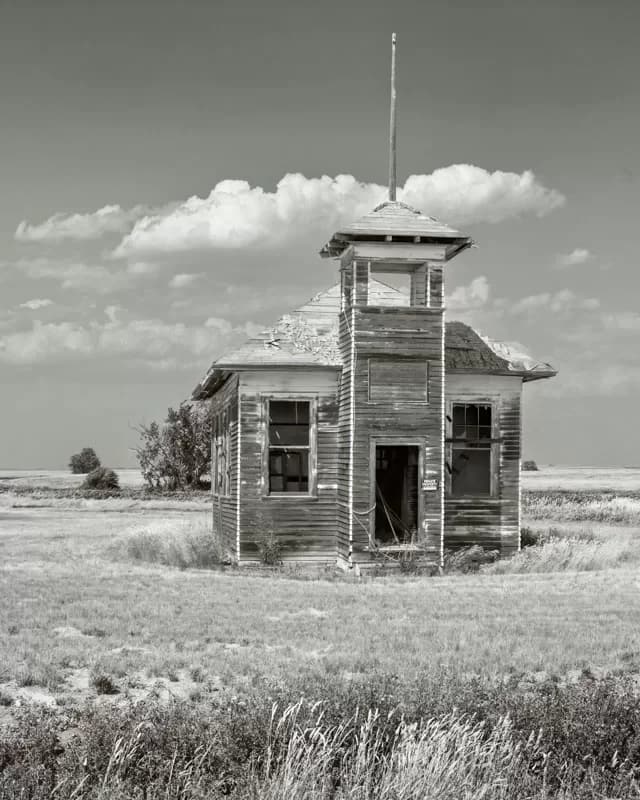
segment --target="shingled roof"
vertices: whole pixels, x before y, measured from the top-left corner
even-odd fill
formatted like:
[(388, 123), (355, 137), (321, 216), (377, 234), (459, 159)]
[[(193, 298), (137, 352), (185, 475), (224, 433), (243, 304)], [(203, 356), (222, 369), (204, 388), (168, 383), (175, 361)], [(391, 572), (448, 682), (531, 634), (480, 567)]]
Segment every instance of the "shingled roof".
[[(229, 373), (254, 369), (300, 367), (318, 367), (341, 368), (342, 362), (338, 346), (338, 320), (340, 308), (340, 285), (336, 284), (315, 296), (298, 309), (281, 317), (275, 325), (266, 329), (215, 361), (203, 379), (193, 391), (192, 398), (198, 400), (208, 398)], [(447, 371), (512, 375), (520, 375), (525, 381), (556, 375), (555, 370), (548, 364), (538, 362), (509, 345), (495, 342), (482, 336), (465, 323), (453, 321), (445, 324), (445, 358)], [(371, 280), (369, 290), (369, 298), (372, 305), (385, 306), (407, 305), (406, 293), (379, 281)]]
[(396, 201), (386, 201), (359, 219), (341, 228), (323, 248), (319, 253), (324, 257), (334, 257), (341, 254), (351, 242), (364, 238), (370, 241), (376, 237), (409, 238), (423, 241), (435, 241), (453, 245), (456, 253), (472, 244), (471, 238), (432, 217), (426, 215), (414, 208), (404, 203)]

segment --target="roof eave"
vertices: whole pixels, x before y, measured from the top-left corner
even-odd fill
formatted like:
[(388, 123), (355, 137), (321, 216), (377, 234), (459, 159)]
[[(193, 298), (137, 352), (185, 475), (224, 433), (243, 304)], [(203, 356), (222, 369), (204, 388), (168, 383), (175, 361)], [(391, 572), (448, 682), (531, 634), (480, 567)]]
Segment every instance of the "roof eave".
[(558, 373), (557, 370), (551, 369), (527, 371), (523, 376), (523, 382), (528, 382), (555, 377)]
[(558, 372), (552, 369), (548, 370), (529, 370), (503, 369), (480, 369), (476, 367), (464, 368), (459, 367), (457, 368), (445, 368), (445, 374), (472, 374), (511, 377), (519, 377), (525, 382), (529, 382), (546, 378), (550, 378), (556, 376)]
[(232, 372), (217, 368), (215, 364), (208, 372), (200, 383), (196, 385), (191, 394), (191, 400), (204, 400), (209, 398), (227, 381)]
[[(447, 253), (446, 260), (449, 260), (460, 253), (469, 248), (475, 246), (474, 240), (469, 237), (463, 237), (457, 234), (453, 236), (440, 235), (436, 236), (420, 236), (420, 243), (424, 244), (431, 243), (437, 243), (447, 246)], [(325, 258), (340, 258), (349, 247), (356, 242), (352, 240), (335, 235), (319, 252), (320, 257)]]
[(191, 394), (191, 400), (204, 400), (209, 398), (220, 388), (224, 385), (231, 375), (239, 372), (281, 370), (313, 369), (331, 371), (342, 370), (342, 364), (322, 364), (315, 362), (289, 362), (251, 363), (245, 362), (243, 363), (232, 363), (216, 364), (193, 390)]

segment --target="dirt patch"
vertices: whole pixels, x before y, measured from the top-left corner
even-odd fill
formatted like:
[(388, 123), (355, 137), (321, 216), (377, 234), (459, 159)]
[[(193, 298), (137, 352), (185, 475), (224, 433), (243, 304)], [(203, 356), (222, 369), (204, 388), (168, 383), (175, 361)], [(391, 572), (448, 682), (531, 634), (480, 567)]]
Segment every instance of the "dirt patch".
[(53, 629), (53, 633), (57, 636), (61, 638), (88, 638), (84, 633), (77, 628), (70, 626), (59, 626)]

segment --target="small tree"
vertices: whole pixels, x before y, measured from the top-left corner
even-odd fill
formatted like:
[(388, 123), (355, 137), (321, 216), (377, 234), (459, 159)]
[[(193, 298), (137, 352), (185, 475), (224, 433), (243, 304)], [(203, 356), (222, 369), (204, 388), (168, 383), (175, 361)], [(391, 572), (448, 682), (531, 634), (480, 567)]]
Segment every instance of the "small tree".
[(538, 466), (534, 460), (525, 460), (522, 464), (522, 471), (538, 471)]
[(137, 427), (142, 442), (135, 451), (144, 480), (151, 489), (179, 490), (199, 486), (202, 477), (210, 471), (212, 422), (209, 404), (199, 403), (184, 403), (176, 410), (169, 408), (166, 419), (161, 425), (155, 422)]
[(81, 450), (80, 453), (72, 455), (69, 466), (73, 474), (86, 474), (96, 469), (102, 465), (93, 448), (86, 447)]

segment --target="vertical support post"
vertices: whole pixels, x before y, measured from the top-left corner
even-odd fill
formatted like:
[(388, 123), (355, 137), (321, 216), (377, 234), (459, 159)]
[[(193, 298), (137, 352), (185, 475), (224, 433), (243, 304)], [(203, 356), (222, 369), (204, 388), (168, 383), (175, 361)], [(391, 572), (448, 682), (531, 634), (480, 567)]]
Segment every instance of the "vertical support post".
[(392, 33), (391, 88), (390, 117), (390, 140), (389, 163), (389, 201), (396, 201), (396, 34)]

